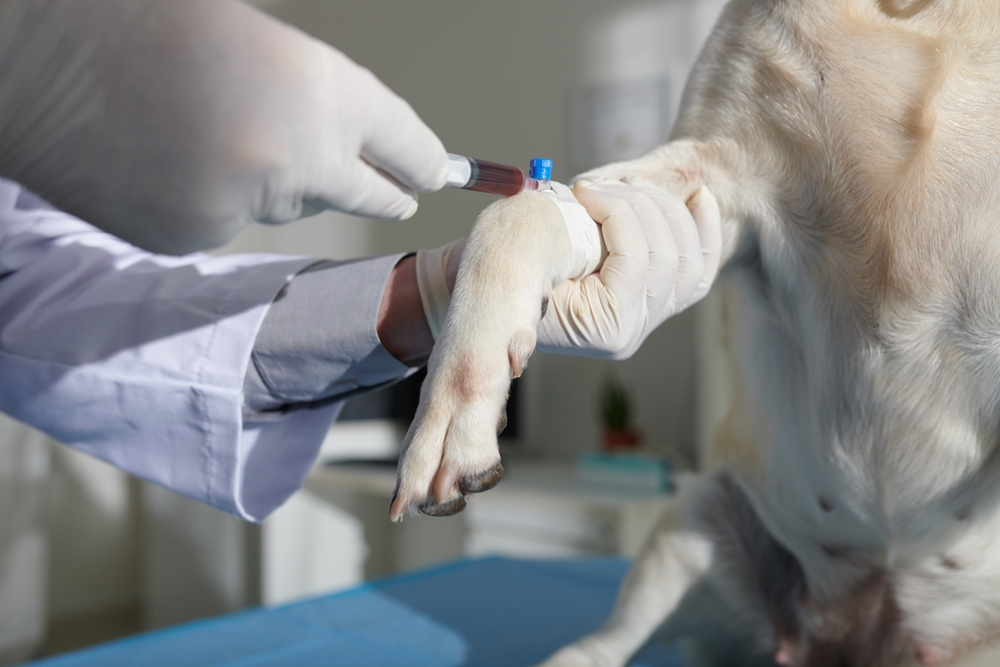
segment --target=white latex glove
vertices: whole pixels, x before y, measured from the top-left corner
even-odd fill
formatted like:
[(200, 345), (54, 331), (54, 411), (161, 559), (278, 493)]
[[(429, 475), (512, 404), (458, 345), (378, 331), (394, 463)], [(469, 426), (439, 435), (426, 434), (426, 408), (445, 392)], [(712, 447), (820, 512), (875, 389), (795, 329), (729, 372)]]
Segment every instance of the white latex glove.
[(608, 255), (598, 271), (580, 279), (565, 281), (556, 287), (538, 330), (538, 350), (599, 358), (625, 359), (632, 355), (650, 333), (666, 319), (699, 301), (709, 290), (718, 272), (722, 239), (719, 207), (714, 197), (704, 186), (687, 203), (647, 181), (633, 178), (627, 182), (607, 181), (596, 183), (578, 182), (572, 192), (599, 226)]
[(421, 249), (416, 253), (415, 266), (418, 291), (426, 319), (434, 341), (438, 340), (446, 317), (461, 258), (467, 241), (465, 236), (434, 249)]
[(21, 182), (60, 208), (142, 247), (157, 252), (184, 253), (222, 244), (252, 220), (279, 224), (328, 207), (365, 216), (405, 219), (417, 210), (416, 191), (432, 191), (445, 185), (448, 158), (442, 144), (407, 104), (371, 74), (334, 49), (236, 0), (0, 0), (0, 175)]

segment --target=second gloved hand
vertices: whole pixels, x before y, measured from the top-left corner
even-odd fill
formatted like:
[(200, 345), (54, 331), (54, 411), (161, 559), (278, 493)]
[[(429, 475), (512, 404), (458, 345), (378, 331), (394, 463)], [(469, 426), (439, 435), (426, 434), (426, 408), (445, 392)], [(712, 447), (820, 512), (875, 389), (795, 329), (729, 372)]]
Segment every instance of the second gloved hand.
[(367, 216), (404, 219), (416, 211), (416, 192), (442, 188), (448, 171), (445, 148), (408, 105), (370, 73), (339, 52), (237, 0), (87, 0), (0, 0), (0, 174), (33, 189), (58, 207), (148, 250), (179, 254), (223, 244), (251, 220), (277, 224), (329, 208)]
[(709, 290), (718, 272), (722, 240), (719, 208), (714, 196), (704, 187), (687, 203), (647, 181), (636, 179), (627, 182), (577, 183), (573, 194), (599, 226), (608, 254), (599, 270), (581, 279), (565, 281), (555, 288), (546, 314), (538, 328), (538, 350), (599, 358), (623, 359), (632, 355), (650, 333), (666, 319), (699, 301)]

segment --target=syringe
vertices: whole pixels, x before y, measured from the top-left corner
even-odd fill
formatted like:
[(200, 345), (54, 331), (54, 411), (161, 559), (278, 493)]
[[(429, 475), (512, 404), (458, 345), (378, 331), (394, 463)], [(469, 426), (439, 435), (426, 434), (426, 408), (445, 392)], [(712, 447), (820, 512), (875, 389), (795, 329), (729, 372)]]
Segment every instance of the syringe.
[(449, 154), (449, 176), (446, 186), (459, 188), (503, 196), (513, 196), (525, 190), (539, 190), (551, 177), (552, 161), (544, 158), (531, 159), (529, 176), (525, 175), (519, 168), (466, 157), (455, 154)]

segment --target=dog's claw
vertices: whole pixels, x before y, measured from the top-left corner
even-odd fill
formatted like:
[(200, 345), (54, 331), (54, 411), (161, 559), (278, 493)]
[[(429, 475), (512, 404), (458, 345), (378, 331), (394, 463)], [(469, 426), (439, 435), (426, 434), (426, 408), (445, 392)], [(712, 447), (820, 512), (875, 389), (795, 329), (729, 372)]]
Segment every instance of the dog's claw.
[(459, 496), (441, 503), (436, 503), (430, 502), (422, 504), (418, 509), (425, 515), (436, 517), (443, 517), (452, 516), (461, 512), (466, 508), (467, 502), (465, 496), (459, 495)]
[(491, 489), (497, 485), (503, 477), (505, 472), (502, 462), (498, 461), (493, 466), (478, 474), (462, 480), (456, 480), (453, 474), (444, 474), (443, 478), (448, 490), (439, 488), (443, 500), (439, 501), (432, 495), (418, 505), (414, 501), (409, 502), (398, 493), (393, 497), (390, 507), (390, 521), (400, 522), (407, 511), (415, 508), (425, 515), (437, 517), (453, 516), (466, 509), (468, 496), (474, 493), (480, 493)]
[(401, 522), (407, 508), (406, 504), (400, 501), (398, 492), (394, 494), (390, 504), (390, 510), (389, 515), (390, 521), (397, 523)]
[(498, 461), (494, 466), (487, 470), (466, 480), (460, 481), (459, 485), (463, 494), (470, 494), (481, 493), (495, 487), (501, 480), (504, 477), (505, 471), (502, 463)]

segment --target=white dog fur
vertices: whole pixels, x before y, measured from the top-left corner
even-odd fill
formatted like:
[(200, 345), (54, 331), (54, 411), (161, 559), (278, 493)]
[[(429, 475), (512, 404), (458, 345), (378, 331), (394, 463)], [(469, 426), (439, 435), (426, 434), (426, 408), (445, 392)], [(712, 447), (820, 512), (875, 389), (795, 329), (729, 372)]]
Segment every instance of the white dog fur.
[[(696, 588), (710, 592), (749, 651), (786, 665), (844, 667), (949, 664), (973, 654), (1000, 634), (1000, 149), (1000, 5), (996, 0), (732, 0), (691, 75), (673, 142), (636, 161), (608, 166), (586, 176), (592, 180), (640, 176), (685, 199), (707, 184), (722, 210), (729, 338), (736, 366), (736, 398), (718, 435), (709, 474), (687, 480), (628, 575), (614, 612), (604, 628), (552, 657), (546, 667), (622, 665), (662, 626), (684, 620), (679, 608)], [(432, 356), (418, 414), (405, 443), (396, 508), (419, 506), (434, 514), (458, 511), (466, 493), (488, 489), (502, 476), (495, 435), (511, 377), (517, 377), (533, 350), (543, 301), (569, 269), (569, 242), (554, 204), (529, 193), (494, 205), (483, 212), (469, 240), (444, 332)]]

